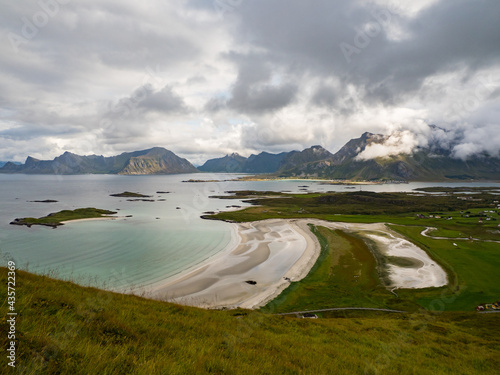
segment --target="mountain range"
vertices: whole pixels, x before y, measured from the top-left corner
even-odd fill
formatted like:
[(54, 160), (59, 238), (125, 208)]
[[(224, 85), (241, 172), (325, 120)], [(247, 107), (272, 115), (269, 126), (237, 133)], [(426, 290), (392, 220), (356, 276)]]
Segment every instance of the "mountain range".
[(279, 154), (274, 154), (266, 152), (262, 152), (257, 155), (252, 154), (247, 158), (235, 153), (220, 158), (208, 160), (206, 163), (198, 168), (200, 171), (207, 172), (244, 173), (274, 173), (278, 171), (285, 171), (309, 163), (326, 159), (334, 155), (320, 146), (313, 146), (300, 152), (299, 151), (283, 152)]
[(150, 174), (160, 174), (193, 173), (198, 171), (190, 162), (185, 159), (179, 157), (172, 152), (160, 147), (156, 147), (150, 149), (121, 154), (116, 156), (108, 157), (94, 155), (82, 156), (67, 152), (58, 157), (53, 160), (40, 160), (30, 157), (27, 158), (24, 164), (20, 165), (10, 162), (0, 168), (0, 173), (50, 174), (122, 174), (127, 175)]
[[(4, 166), (4, 165), (8, 163), (8, 161), (0, 161), (0, 168)], [(18, 165), (22, 164), (18, 162), (14, 162), (14, 164)]]
[(390, 136), (366, 132), (361, 137), (348, 141), (335, 155), (318, 145), (299, 151), (284, 152), (277, 154), (262, 152), (247, 158), (235, 153), (207, 161), (197, 169), (188, 161), (163, 148), (159, 147), (107, 157), (94, 155), (82, 156), (67, 152), (53, 160), (40, 160), (30, 157), (21, 165), (9, 162), (0, 168), (0, 173), (55, 174), (122, 174), (129, 175), (210, 172), (266, 174), (266, 176), (358, 180), (439, 181), (474, 180), (500, 180), (500, 158), (485, 154), (477, 154), (465, 160), (454, 158), (449, 148), (443, 148), (437, 143), (430, 142), (428, 146), (414, 149), (412, 153), (403, 153), (381, 157), (363, 158), (361, 154), (369, 147), (382, 147)]
[(290, 169), (276, 171), (279, 176), (304, 176), (337, 179), (364, 180), (389, 180), (422, 181), (471, 180), (500, 180), (500, 158), (491, 156), (484, 153), (475, 155), (465, 160), (454, 157), (449, 149), (444, 149), (436, 143), (431, 143), (426, 147), (416, 148), (411, 154), (407, 153), (374, 158), (365, 160), (358, 156), (370, 146), (383, 145), (390, 137), (366, 132), (359, 138), (350, 140), (347, 144), (331, 157), (326, 159), (302, 164)]
[[(276, 154), (262, 153), (258, 155), (252, 155), (247, 159), (237, 154), (226, 155), (222, 158), (209, 160), (199, 169), (206, 172), (226, 172), (267, 173), (280, 177), (299, 177), (357, 180), (439, 181), (468, 180), (500, 180), (500, 158), (484, 154), (477, 154), (465, 160), (453, 157), (451, 150), (440, 147), (438, 143), (430, 143), (427, 147), (416, 148), (411, 154), (407, 153), (367, 159), (361, 159), (360, 154), (372, 145), (384, 145), (390, 136), (366, 132), (361, 137), (350, 140), (334, 155), (320, 146), (313, 146), (300, 152), (294, 151), (287, 153)], [(258, 160), (259, 164), (254, 167), (253, 160)]]

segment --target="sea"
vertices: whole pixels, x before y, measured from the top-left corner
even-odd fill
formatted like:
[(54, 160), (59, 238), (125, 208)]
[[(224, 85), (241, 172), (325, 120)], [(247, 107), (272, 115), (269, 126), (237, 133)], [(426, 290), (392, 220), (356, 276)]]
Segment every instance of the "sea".
[[(297, 193), (339, 191), (409, 192), (416, 188), (437, 186), (500, 187), (500, 183), (423, 183), (356, 185), (325, 185), (320, 181), (302, 180), (252, 181), (230, 181), (244, 175), (234, 174), (204, 174), (128, 176), (116, 175), (42, 175), (0, 174), (0, 264), (5, 266), (9, 260), (14, 260), (16, 268), (75, 282), (82, 285), (123, 292), (134, 292), (151, 288), (215, 256), (233, 243), (236, 235), (232, 226), (224, 222), (200, 219), (203, 213), (229, 210), (249, 205), (239, 200), (212, 198), (236, 190), (280, 191)], [(45, 216), (49, 213), (86, 207), (93, 207), (115, 211), (120, 219), (68, 223), (55, 229), (42, 226), (17, 226), (8, 224), (16, 218)], [(127, 191), (150, 195), (152, 201), (130, 201), (131, 198), (112, 197), (111, 194), (121, 193)], [(191, 179), (198, 180), (215, 180), (219, 182), (183, 182)], [(34, 202), (44, 200), (57, 200), (53, 203)]]

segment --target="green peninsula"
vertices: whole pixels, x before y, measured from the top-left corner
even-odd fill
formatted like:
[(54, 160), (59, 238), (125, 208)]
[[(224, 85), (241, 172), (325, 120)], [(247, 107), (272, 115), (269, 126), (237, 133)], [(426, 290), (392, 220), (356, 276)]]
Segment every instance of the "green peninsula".
[(107, 217), (110, 215), (116, 214), (117, 212), (102, 209), (92, 208), (80, 208), (73, 210), (65, 210), (50, 214), (44, 217), (38, 218), (26, 217), (28, 218), (17, 218), (9, 224), (14, 225), (24, 225), (30, 227), (33, 225), (38, 225), (47, 226), (55, 228), (58, 226), (64, 225), (63, 222), (77, 220), (95, 218)]
[(497, 301), (500, 295), (500, 198), (493, 189), (471, 189), (475, 194), (460, 189), (449, 195), (447, 188), (435, 188), (430, 195), (422, 192), (396, 193), (378, 193), (362, 191), (331, 193), (292, 194), (248, 191), (234, 192), (230, 198), (243, 200), (253, 205), (242, 210), (223, 212), (213, 215), (203, 215), (204, 219), (221, 220), (232, 222), (250, 222), (268, 219), (318, 219), (330, 222), (357, 223), (386, 223), (389, 228), (422, 249), (447, 272), (449, 284), (443, 287), (420, 289), (400, 289), (394, 294), (378, 282), (373, 282), (380, 262), (402, 262), (406, 259), (374, 259), (370, 253), (371, 243), (355, 233), (316, 226), (312, 228), (322, 246), (323, 255), (308, 277), (294, 284), (262, 310), (284, 312), (355, 306), (389, 308), (410, 311), (424, 310), (472, 311), (479, 305), (488, 301)]

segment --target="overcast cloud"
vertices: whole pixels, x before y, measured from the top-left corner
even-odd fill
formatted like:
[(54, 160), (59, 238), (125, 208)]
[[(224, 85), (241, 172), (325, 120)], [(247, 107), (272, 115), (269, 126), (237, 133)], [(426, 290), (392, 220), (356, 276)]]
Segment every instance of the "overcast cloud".
[(67, 150), (75, 153), (111, 155), (156, 146), (165, 147), (195, 163), (231, 152), (247, 155), (261, 151), (280, 152), (320, 144), (334, 153), (349, 140), (366, 132), (392, 134), (387, 143), (367, 150), (360, 158), (386, 155), (436, 143), (451, 150), (456, 157), (465, 158), (483, 151), (498, 155), (500, 140), (500, 4), (497, 0), (417, 0), (410, 3), (393, 0), (316, 0), (312, 2), (293, 0), (185, 0), (140, 2), (125, 0), (62, 0), (18, 1), (0, 0), (0, 160), (24, 161), (27, 155), (49, 160)]

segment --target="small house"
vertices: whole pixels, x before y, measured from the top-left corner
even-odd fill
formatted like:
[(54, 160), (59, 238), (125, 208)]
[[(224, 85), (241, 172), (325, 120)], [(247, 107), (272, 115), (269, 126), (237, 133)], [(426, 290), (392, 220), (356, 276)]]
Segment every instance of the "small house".
[(318, 319), (318, 316), (316, 314), (310, 313), (303, 313), (301, 317), (303, 318)]

